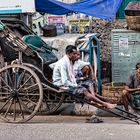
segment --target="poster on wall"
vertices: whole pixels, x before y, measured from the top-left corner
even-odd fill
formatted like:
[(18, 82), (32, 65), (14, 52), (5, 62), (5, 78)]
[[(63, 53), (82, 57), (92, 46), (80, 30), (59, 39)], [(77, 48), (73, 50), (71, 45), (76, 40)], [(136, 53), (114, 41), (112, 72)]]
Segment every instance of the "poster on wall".
[(8, 14), (23, 13), (30, 13), (35, 12), (35, 4), (34, 0), (2, 0), (4, 1), (0, 0), (0, 14)]
[(125, 56), (130, 57), (129, 47), (129, 43), (128, 38), (119, 38), (119, 55), (121, 56)]

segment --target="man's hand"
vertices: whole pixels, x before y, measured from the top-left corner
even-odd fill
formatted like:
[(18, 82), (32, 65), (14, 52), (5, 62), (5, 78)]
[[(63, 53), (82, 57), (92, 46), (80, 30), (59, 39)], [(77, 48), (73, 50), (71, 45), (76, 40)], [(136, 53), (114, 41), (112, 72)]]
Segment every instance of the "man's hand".
[(87, 79), (86, 75), (85, 77), (80, 77), (81, 82), (82, 81)]
[(140, 87), (137, 87), (137, 90), (140, 90)]

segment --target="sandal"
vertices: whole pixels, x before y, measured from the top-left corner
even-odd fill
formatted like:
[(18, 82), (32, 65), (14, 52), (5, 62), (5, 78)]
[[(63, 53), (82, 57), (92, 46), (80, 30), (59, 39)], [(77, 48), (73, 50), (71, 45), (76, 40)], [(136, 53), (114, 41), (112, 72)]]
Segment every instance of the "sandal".
[(87, 119), (86, 122), (87, 123), (103, 123), (104, 121), (103, 120), (96, 117), (92, 117), (94, 118)]

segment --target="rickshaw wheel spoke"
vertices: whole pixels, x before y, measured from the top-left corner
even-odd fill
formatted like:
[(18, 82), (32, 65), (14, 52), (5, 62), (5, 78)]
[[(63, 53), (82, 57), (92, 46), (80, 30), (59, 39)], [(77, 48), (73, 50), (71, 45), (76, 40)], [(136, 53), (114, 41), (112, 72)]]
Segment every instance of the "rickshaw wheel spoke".
[(42, 104), (41, 109), (40, 109), (42, 113), (49, 114), (55, 114), (55, 113), (62, 104), (64, 100), (65, 96), (65, 94), (58, 93), (51, 91), (47, 90), (49, 91), (44, 91), (43, 101)]
[[(7, 122), (17, 123), (18, 122), (25, 122), (31, 119), (37, 112), (42, 102), (43, 96), (43, 92), (42, 85), (39, 78), (38, 77), (33, 70), (25, 66), (24, 66), (16, 64), (12, 65), (9, 65), (0, 69), (0, 115), (1, 119), (2, 119)], [(7, 74), (8, 72), (8, 76)]]

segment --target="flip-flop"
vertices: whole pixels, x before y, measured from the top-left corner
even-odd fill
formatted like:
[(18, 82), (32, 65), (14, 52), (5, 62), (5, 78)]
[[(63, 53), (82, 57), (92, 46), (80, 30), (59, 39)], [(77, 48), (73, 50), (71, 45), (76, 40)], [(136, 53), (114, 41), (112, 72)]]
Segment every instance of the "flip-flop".
[(96, 117), (92, 117), (94, 118), (88, 119), (87, 118), (86, 123), (103, 123), (104, 121), (103, 120)]

